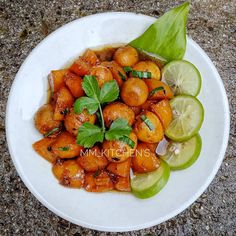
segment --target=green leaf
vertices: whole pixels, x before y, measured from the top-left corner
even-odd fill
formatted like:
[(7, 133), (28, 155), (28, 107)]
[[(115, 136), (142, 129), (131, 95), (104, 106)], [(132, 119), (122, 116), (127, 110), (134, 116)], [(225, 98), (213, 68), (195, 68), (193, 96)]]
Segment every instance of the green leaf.
[(151, 121), (150, 122), (150, 118), (149, 120), (146, 115), (141, 115), (141, 118), (146, 125), (147, 125), (150, 130), (154, 130), (155, 128), (155, 127)]
[(98, 101), (97, 101), (93, 98), (85, 97), (81, 97), (77, 99), (74, 104), (74, 109), (75, 113), (81, 114), (80, 113), (85, 109), (87, 109), (89, 114), (93, 114), (97, 111), (99, 106)]
[(114, 80), (104, 83), (101, 89), (100, 96), (100, 103), (112, 102), (113, 101), (117, 99), (119, 95), (119, 88), (117, 82)]
[(133, 140), (126, 136), (123, 136), (119, 138), (119, 140), (125, 143), (131, 147), (132, 148), (136, 147), (135, 146), (135, 142)]
[(125, 135), (129, 135), (132, 129), (128, 124), (128, 121), (124, 119), (117, 119), (112, 123), (110, 128), (105, 134), (105, 138), (108, 140), (118, 140)]
[(99, 100), (100, 92), (100, 91), (97, 80), (96, 80), (95, 76), (87, 75), (85, 75), (83, 79), (82, 86), (83, 89), (88, 97), (96, 99), (97, 101)]
[(87, 122), (86, 122), (79, 128), (76, 142), (80, 145), (86, 147), (84, 148), (88, 148), (93, 147), (96, 142), (103, 142), (104, 138), (104, 134), (101, 129), (101, 128), (97, 126)]
[(189, 9), (189, 3), (185, 1), (185, 3), (167, 12), (162, 16), (155, 21), (143, 34), (129, 43), (132, 46), (142, 51), (150, 53), (155, 54), (160, 57), (164, 58), (169, 61), (178, 59), (182, 59), (185, 53), (186, 47), (186, 26)]
[(153, 95), (158, 91), (164, 90), (164, 94), (165, 92), (164, 87), (160, 86), (161, 87), (157, 87), (152, 90), (149, 94), (149, 96), (152, 96)]

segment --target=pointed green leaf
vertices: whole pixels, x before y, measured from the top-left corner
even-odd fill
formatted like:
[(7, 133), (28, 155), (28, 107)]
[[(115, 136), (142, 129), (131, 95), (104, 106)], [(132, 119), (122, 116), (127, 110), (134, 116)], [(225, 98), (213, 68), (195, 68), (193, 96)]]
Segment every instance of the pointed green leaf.
[(189, 10), (189, 3), (185, 1), (185, 3), (177, 7), (172, 9), (159, 18), (140, 36), (129, 43), (132, 46), (142, 51), (154, 54), (165, 59), (169, 61), (176, 59), (182, 59), (185, 53), (186, 47), (186, 28), (187, 18)]

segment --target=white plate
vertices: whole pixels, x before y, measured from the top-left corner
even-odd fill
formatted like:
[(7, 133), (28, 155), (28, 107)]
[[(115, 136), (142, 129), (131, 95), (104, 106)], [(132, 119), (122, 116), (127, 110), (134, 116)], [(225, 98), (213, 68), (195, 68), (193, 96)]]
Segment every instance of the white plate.
[(13, 83), (8, 101), (6, 123), (8, 144), (11, 156), (17, 170), (24, 183), (43, 205), (61, 217), (74, 223), (88, 228), (105, 231), (127, 231), (140, 229), (152, 226), (167, 220), (181, 212), (196, 200), (203, 192), (211, 182), (220, 166), (227, 146), (229, 131), (229, 112), (228, 103), (224, 87), (215, 67), (203, 50), (192, 40), (188, 38), (187, 49), (185, 58), (195, 64), (200, 71), (203, 79), (202, 88), (199, 98), (205, 109), (205, 119), (200, 132), (203, 143), (201, 155), (193, 166), (183, 171), (172, 172), (168, 183), (162, 191), (154, 197), (146, 200), (137, 199), (131, 194), (125, 194), (113, 192), (100, 194), (88, 193), (83, 190), (69, 189), (59, 185), (51, 172), (51, 165), (35, 153), (31, 144), (42, 137), (34, 127), (33, 118), (36, 111), (46, 101), (47, 81), (47, 76), (51, 70), (61, 68), (65, 63), (79, 55), (87, 48), (108, 44), (128, 42), (141, 34), (155, 19), (144, 15), (129, 13), (103, 13), (82, 18), (74, 21), (62, 27), (51, 34), (40, 43), (30, 54), (22, 65)]

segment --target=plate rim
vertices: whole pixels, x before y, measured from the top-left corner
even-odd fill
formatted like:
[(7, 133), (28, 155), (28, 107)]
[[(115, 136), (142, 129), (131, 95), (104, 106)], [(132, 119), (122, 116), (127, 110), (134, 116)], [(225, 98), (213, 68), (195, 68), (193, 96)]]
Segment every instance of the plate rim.
[(20, 164), (18, 164), (17, 157), (13, 155), (13, 148), (10, 137), (9, 128), (10, 125), (9, 122), (11, 102), (13, 96), (13, 92), (24, 66), (28, 61), (30, 59), (30, 55), (34, 53), (40, 46), (42, 44), (59, 31), (61, 31), (65, 28), (71, 24), (74, 24), (90, 18), (109, 16), (122, 16), (120, 15), (129, 16), (140, 16), (148, 19), (154, 20), (157, 18), (143, 14), (139, 13), (127, 12), (122, 12), (117, 11), (113, 12), (108, 12), (98, 13), (79, 18), (65, 24), (61, 26), (52, 32), (35, 46), (27, 55), (25, 59), (18, 70), (11, 85), (10, 91), (8, 95), (6, 110), (5, 124), (6, 136), (7, 145), (9, 150), (10, 156), (17, 171), (17, 173), (31, 194), (33, 194), (40, 203), (52, 212), (60, 217), (80, 226), (95, 230), (110, 232), (124, 232), (143, 229), (157, 225), (166, 221), (176, 216), (182, 212), (186, 209), (198, 199), (209, 186), (216, 175), (223, 161), (228, 144), (229, 135), (230, 127), (230, 113), (228, 100), (225, 88), (224, 87), (223, 82), (216, 68), (211, 60), (202, 48), (193, 40), (187, 36), (189, 42), (198, 50), (200, 54), (204, 56), (208, 62), (213, 72), (220, 89), (222, 92), (224, 108), (225, 108), (224, 118), (225, 126), (224, 135), (224, 139), (219, 153), (219, 157), (216, 162), (215, 167), (210, 174), (203, 185), (198, 190), (196, 194), (194, 195), (187, 201), (179, 207), (166, 215), (166, 216), (143, 224), (139, 224), (131, 226), (125, 227), (106, 227), (98, 225), (88, 223), (80, 220), (76, 220), (65, 214), (53, 206), (44, 199), (31, 184), (28, 179), (23, 173)]

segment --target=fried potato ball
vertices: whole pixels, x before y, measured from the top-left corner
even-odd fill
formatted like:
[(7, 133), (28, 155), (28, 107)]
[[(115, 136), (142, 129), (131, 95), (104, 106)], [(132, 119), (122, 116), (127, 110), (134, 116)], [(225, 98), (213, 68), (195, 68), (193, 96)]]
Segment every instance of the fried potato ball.
[(132, 158), (128, 158), (127, 160), (121, 163), (111, 163), (107, 166), (107, 170), (113, 174), (117, 176), (126, 177), (130, 176), (131, 159)]
[(122, 162), (128, 159), (134, 152), (136, 148), (137, 144), (137, 136), (132, 132), (129, 136), (129, 137), (135, 144), (133, 148), (131, 147), (126, 143), (122, 141), (118, 140), (113, 140), (111, 141), (105, 140), (102, 145), (103, 149), (103, 151), (108, 160), (112, 162), (118, 162), (116, 163)]
[(139, 62), (133, 66), (133, 70), (140, 71), (151, 72), (151, 78), (154, 79), (160, 80), (161, 74), (159, 67), (153, 62), (151, 61), (141, 61)]
[(82, 150), (84, 150), (84, 148), (76, 143), (76, 138), (71, 134), (67, 132), (63, 132), (60, 136), (58, 136), (54, 143), (52, 145), (52, 152), (56, 155), (61, 158), (71, 158), (76, 157), (80, 155)]
[(57, 156), (53, 153), (51, 149), (51, 145), (55, 142), (55, 139), (51, 138), (44, 138), (34, 143), (33, 146), (34, 150), (41, 156), (48, 161), (52, 163), (54, 163), (56, 160)]
[(172, 110), (169, 101), (166, 99), (164, 99), (156, 104), (152, 104), (150, 107), (150, 109), (153, 113), (157, 115), (160, 120), (162, 124), (164, 129), (166, 129), (169, 125), (171, 122), (173, 118)]
[(86, 111), (88, 110), (83, 110), (83, 112), (79, 114), (77, 114), (75, 113), (73, 108), (71, 108), (69, 112), (66, 116), (64, 122), (65, 127), (68, 132), (76, 136), (78, 132), (79, 127), (82, 126), (83, 123), (88, 122), (92, 124), (94, 124), (96, 120), (96, 116), (95, 114), (91, 115)]
[(135, 115), (141, 114), (139, 113), (142, 111), (141, 106), (129, 106), (130, 108), (130, 110), (131, 108)]
[(75, 188), (80, 188), (83, 186), (84, 180), (84, 175), (85, 177), (84, 171), (75, 160), (67, 160), (65, 161), (60, 159), (53, 165), (52, 169), (53, 173), (55, 176), (59, 181), (59, 183), (65, 186)]
[(109, 68), (113, 76), (113, 77), (116, 81), (119, 87), (121, 87), (123, 84), (124, 80), (127, 80), (127, 76), (122, 67), (114, 61), (104, 61), (106, 62), (102, 62), (101, 65), (106, 67)]
[[(162, 125), (160, 121), (157, 116), (153, 113), (149, 111), (145, 111), (139, 115), (134, 125), (134, 131), (136, 134), (139, 140), (144, 142), (151, 143), (156, 143), (160, 141), (164, 137), (164, 133)], [(146, 119), (146, 123), (145, 121)], [(150, 126), (151, 124), (151, 128)]]
[(110, 178), (108, 174), (105, 170), (101, 170), (103, 171), (92, 172), (86, 173), (85, 177), (84, 188), (86, 191), (91, 192), (104, 192), (112, 190), (114, 187), (113, 183)]
[(113, 80), (113, 77), (111, 72), (107, 67), (100, 65), (99, 65), (92, 67), (92, 68), (90, 72), (90, 76), (91, 75), (95, 76), (98, 82), (99, 87), (101, 88), (104, 83), (109, 81)]
[(39, 108), (39, 109), (35, 115), (34, 119), (36, 128), (41, 134), (45, 134), (55, 128), (60, 127), (61, 123), (61, 121), (54, 120), (53, 118), (54, 110), (52, 105), (50, 104), (46, 104)]
[[(161, 81), (154, 79), (147, 79), (145, 81), (148, 87), (149, 93), (149, 99), (152, 100), (169, 99), (173, 98), (174, 96), (174, 95), (171, 89), (168, 85)], [(154, 90), (158, 89), (157, 90), (157, 91)]]
[(118, 48), (114, 55), (114, 60), (119, 64), (124, 67), (125, 66), (131, 66), (137, 63), (138, 61), (138, 53), (136, 49), (130, 46), (126, 46)]
[(132, 168), (135, 173), (144, 173), (153, 171), (159, 167), (160, 163), (160, 162), (155, 153), (150, 150), (148, 146), (144, 143), (139, 143), (137, 146), (137, 148), (133, 157), (132, 158)]
[(144, 81), (140, 79), (136, 78), (130, 78), (126, 81), (125, 81), (122, 87), (121, 92), (121, 97), (122, 99), (125, 103), (126, 104), (130, 106), (139, 106), (143, 104), (147, 100), (148, 96), (148, 88)]
[(123, 103), (119, 102), (113, 102), (115, 103), (111, 103), (104, 108), (103, 111), (103, 115), (105, 123), (105, 124), (108, 128), (114, 120), (121, 118), (127, 120), (129, 125), (132, 126), (133, 122), (134, 122), (135, 116), (134, 112), (128, 106)]
[(105, 156), (104, 157), (100, 150), (97, 146), (94, 146), (94, 147), (85, 151), (85, 154), (80, 157), (77, 158), (77, 161), (82, 168), (86, 171), (91, 172), (103, 169), (107, 166), (108, 162)]

